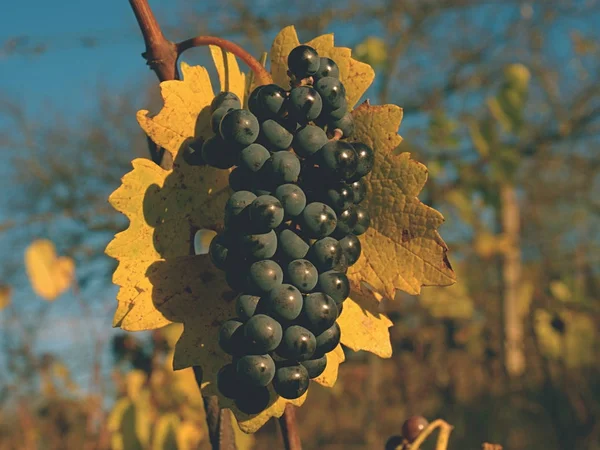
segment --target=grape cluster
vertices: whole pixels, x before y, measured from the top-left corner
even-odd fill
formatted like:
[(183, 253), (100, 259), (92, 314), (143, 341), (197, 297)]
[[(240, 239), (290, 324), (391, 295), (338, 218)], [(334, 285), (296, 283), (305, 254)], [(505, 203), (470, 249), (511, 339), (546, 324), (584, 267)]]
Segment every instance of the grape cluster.
[(214, 265), (225, 271), (227, 284), (239, 294), (236, 300), (237, 317), (224, 322), (220, 330), (219, 341), (222, 350), (233, 357), (233, 362), (224, 366), (218, 374), (218, 388), (224, 396), (234, 399), (239, 409), (249, 414), (261, 412), (269, 403), (269, 384), (279, 396), (288, 399), (298, 398), (307, 391), (310, 379), (317, 377), (325, 370), (328, 354), (339, 344), (341, 333), (337, 320), (350, 290), (347, 269), (357, 261), (362, 250), (358, 237), (366, 231), (370, 223), (369, 213), (360, 204), (366, 196), (366, 185), (363, 178), (372, 170), (374, 158), (372, 149), (363, 143), (346, 141), (353, 136), (354, 122), (347, 105), (345, 89), (339, 78), (339, 68), (333, 60), (319, 56), (313, 48), (303, 45), (293, 49), (288, 58), (290, 91), (273, 84), (260, 86), (249, 95), (248, 109), (242, 109), (239, 98), (231, 92), (221, 92), (211, 103), (213, 136), (204, 142), (201, 152), (204, 163), (223, 169), (235, 166), (230, 173), (229, 184), (234, 192), (225, 206), (224, 230), (212, 240), (209, 253)]

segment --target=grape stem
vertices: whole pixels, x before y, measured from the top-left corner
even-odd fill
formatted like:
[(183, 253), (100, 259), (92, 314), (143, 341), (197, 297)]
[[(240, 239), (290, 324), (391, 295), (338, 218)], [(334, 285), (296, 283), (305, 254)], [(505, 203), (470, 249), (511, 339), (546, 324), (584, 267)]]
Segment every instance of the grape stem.
[(283, 438), (285, 450), (302, 450), (302, 446), (297, 425), (295, 407), (287, 403), (283, 415), (279, 418), (279, 422)]
[(165, 37), (149, 5), (147, 0), (129, 0), (131, 6), (135, 15), (146, 45), (146, 51), (141, 55), (146, 59), (147, 63), (156, 74), (160, 81), (175, 80), (179, 79), (179, 74), (177, 68), (177, 61), (180, 55), (186, 50), (194, 47), (212, 45), (217, 46), (233, 54), (239, 58), (254, 72), (256, 83), (259, 85), (272, 83), (272, 78), (258, 60), (241, 47), (230, 41), (221, 38), (210, 36), (198, 36), (176, 44)]
[(343, 136), (343, 132), (341, 129), (337, 128), (335, 130), (334, 128), (332, 139), (331, 137), (330, 141), (335, 141), (340, 140)]
[(261, 64), (260, 62), (244, 49), (231, 41), (212, 36), (198, 36), (181, 42), (176, 45), (178, 56), (186, 50), (195, 47), (212, 45), (217, 46), (224, 50), (229, 52), (241, 59), (253, 72), (255, 76), (255, 84), (260, 85), (271, 84), (273, 81), (271, 76)]

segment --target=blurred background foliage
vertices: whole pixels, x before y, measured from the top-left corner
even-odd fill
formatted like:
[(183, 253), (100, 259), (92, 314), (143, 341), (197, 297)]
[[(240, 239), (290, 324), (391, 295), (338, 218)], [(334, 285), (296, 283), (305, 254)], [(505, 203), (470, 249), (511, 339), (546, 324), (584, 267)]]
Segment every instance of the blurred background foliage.
[[(283, 6), (269, 0), (252, 3), (234, 0), (195, 2), (179, 0), (155, 11), (173, 41), (201, 33), (229, 37), (259, 57), (282, 26), (295, 24), (303, 40), (334, 31), (338, 45), (353, 47), (356, 57), (374, 66), (378, 77), (366, 96), (374, 103), (393, 103), (404, 107), (401, 149), (427, 165), (431, 176), (420, 200), (442, 211), (447, 220), (441, 230), (460, 281), (451, 288), (424, 288), (420, 297), (401, 294), (382, 305), (396, 325), (390, 330), (395, 354), (389, 361), (350, 351), (333, 390), (314, 386), (304, 407), (298, 413), (305, 449), (378, 449), (410, 414), (443, 418), (455, 426), (450, 448), (477, 449), (483, 441), (500, 443), (509, 450), (600, 450), (600, 46), (600, 2), (592, 0), (499, 1), (441, 0), (319, 2), (307, 10), (301, 3)], [(110, 330), (115, 291), (109, 280), (115, 264), (102, 253), (111, 235), (127, 226), (105, 201), (135, 157), (148, 157), (147, 141), (135, 123), (136, 109), (160, 107), (157, 84), (150, 72), (117, 91), (97, 88), (92, 109), (70, 121), (46, 104), (43, 121), (20, 105), (18, 91), (0, 95), (0, 142), (7, 166), (1, 215), (0, 316), (0, 449), (174, 449), (209, 448), (202, 403), (191, 371), (175, 372), (169, 369), (177, 327), (146, 333), (124, 335)], [(63, 44), (15, 36), (2, 43), (4, 59), (58, 52)], [(240, 436), (238, 448), (279, 448), (280, 439), (275, 421), (269, 423), (252, 438)], [(104, 45), (102, 35), (70, 41), (93, 52)], [(194, 49), (184, 60), (208, 65), (207, 51)], [(132, 16), (127, 38), (144, 48)], [(63, 345), (50, 349), (44, 342), (59, 338)]]

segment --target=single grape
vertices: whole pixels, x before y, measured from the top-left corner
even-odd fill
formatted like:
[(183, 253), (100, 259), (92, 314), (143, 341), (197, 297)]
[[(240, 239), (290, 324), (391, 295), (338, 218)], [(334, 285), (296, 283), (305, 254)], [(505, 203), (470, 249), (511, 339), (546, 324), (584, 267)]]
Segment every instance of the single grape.
[(332, 185), (325, 188), (323, 200), (338, 213), (347, 209), (353, 204), (354, 194), (353, 190), (345, 183), (340, 182)]
[(326, 57), (321, 57), (319, 63), (319, 67), (314, 77), (316, 79), (327, 77), (339, 78), (340, 74), (339, 73), (339, 68), (337, 64), (331, 59)]
[(212, 262), (218, 269), (225, 270), (227, 264), (227, 260), (229, 253), (229, 248), (231, 244), (229, 241), (228, 236), (222, 233), (220, 233), (212, 239), (209, 248), (209, 256)]
[(259, 232), (267, 232), (277, 227), (282, 223), (284, 216), (284, 210), (279, 200), (275, 197), (268, 195), (263, 195), (256, 198), (249, 206), (249, 218), (254, 231)]
[(246, 355), (239, 358), (236, 365), (236, 369), (239, 379), (245, 384), (251, 386), (260, 387), (267, 386), (272, 380), (275, 374), (275, 364), (272, 358), (267, 354), (263, 355)]
[(240, 191), (251, 191), (255, 184), (255, 174), (240, 166), (238, 166), (231, 171), (229, 175), (229, 185), (231, 189), (235, 192)]
[(339, 242), (343, 252), (345, 256), (346, 261), (348, 265), (353, 265), (359, 258), (361, 254), (361, 245), (360, 241), (356, 235), (352, 234), (348, 234), (346, 237), (342, 238)]
[(288, 229), (284, 229), (279, 233), (278, 247), (280, 254), (284, 259), (289, 260), (303, 259), (307, 254), (310, 247), (308, 243), (307, 243), (293, 231)]
[(290, 92), (289, 98), (287, 106), (289, 113), (294, 119), (303, 124), (314, 120), (320, 115), (323, 106), (321, 97), (316, 90), (309, 86), (299, 86), (294, 88)]
[(241, 102), (238, 96), (235, 93), (226, 91), (218, 93), (212, 101), (210, 107), (210, 111), (213, 112), (220, 108), (226, 108), (241, 109)]
[(287, 359), (298, 361), (302, 361), (310, 358), (314, 353), (317, 345), (315, 335), (305, 328), (297, 325), (293, 325), (284, 330), (282, 341), (277, 350), (277, 354)]
[(331, 270), (320, 274), (318, 278), (318, 290), (330, 296), (335, 302), (337, 306), (344, 301), (349, 296), (350, 290), (350, 283), (345, 273)]
[(353, 179), (357, 180), (365, 176), (372, 171), (374, 163), (374, 153), (372, 148), (367, 145), (363, 143), (357, 142), (352, 144), (356, 152), (358, 162), (355, 174)]
[(315, 292), (305, 296), (304, 300), (304, 304), (302, 312), (303, 316), (303, 323), (305, 323), (306, 327), (315, 334), (319, 334), (332, 326), (338, 316), (338, 310), (335, 301), (327, 295), (321, 292)]
[(249, 289), (252, 293), (261, 294), (268, 292), (283, 282), (283, 272), (278, 263), (272, 260), (261, 260), (251, 264), (249, 271), (249, 281), (248, 285)]
[(219, 107), (212, 113), (211, 120), (211, 127), (214, 133), (218, 134), (219, 132), (220, 123), (225, 114), (234, 109), (233, 107)]
[(239, 218), (246, 212), (246, 208), (250, 206), (256, 199), (256, 195), (249, 191), (241, 190), (232, 194), (225, 205), (225, 213), (224, 217), (225, 225), (228, 226), (233, 223), (240, 220)]
[(287, 96), (287, 92), (277, 85), (273, 84), (264, 85), (257, 94), (256, 113), (257, 117), (264, 118), (274, 118), (281, 117), (284, 112), (284, 106)]
[(240, 168), (243, 168), (248, 171), (254, 173), (258, 172), (263, 166), (270, 156), (270, 152), (263, 146), (257, 143), (253, 143), (242, 150), (240, 154)]
[(280, 365), (275, 372), (275, 376), (273, 379), (273, 386), (277, 394), (286, 399), (295, 399), (300, 397), (307, 391), (309, 384), (309, 378), (307, 369), (303, 365), (292, 363)]
[(259, 86), (251, 92), (250, 96), (249, 94), (248, 100), (247, 107), (248, 105), (248, 110), (256, 116), (259, 117), (261, 107), (259, 99), (260, 92), (264, 86)]
[(240, 396), (243, 390), (243, 386), (241, 385), (237, 374), (236, 367), (232, 364), (227, 364), (220, 369), (217, 375), (217, 385), (218, 389), (222, 395), (228, 398), (234, 399)]
[(284, 283), (276, 287), (269, 292), (264, 299), (265, 303), (265, 307), (269, 314), (275, 319), (281, 321), (291, 321), (297, 318), (301, 313), (303, 305), (303, 300), (302, 295), (297, 288), (289, 284)]
[(346, 142), (337, 140), (333, 140), (325, 144), (318, 153), (318, 158), (321, 166), (328, 174), (336, 179), (347, 180), (355, 174), (357, 165), (357, 155), (352, 145)]
[(222, 350), (226, 353), (232, 355), (237, 355), (243, 353), (244, 349), (243, 342), (243, 323), (240, 321), (235, 319), (231, 319), (224, 322), (221, 326), (219, 330), (218, 342)]
[(358, 217), (356, 212), (355, 205), (350, 205), (350, 207), (338, 214), (338, 220), (336, 228), (333, 234), (335, 237), (342, 238), (348, 234), (353, 232), (353, 230), (357, 223)]
[(329, 122), (335, 121), (343, 118), (347, 112), (348, 110), (347, 100), (344, 98), (339, 107), (333, 110), (327, 112), (327, 116), (328, 116), (326, 121), (325, 124)]
[(307, 158), (311, 156), (321, 149), (329, 140), (324, 130), (317, 126), (309, 124), (299, 129), (295, 135), (292, 144), (294, 150), (300, 157)]
[(354, 133), (355, 126), (353, 117), (350, 112), (347, 112), (341, 119), (335, 120), (328, 123), (327, 126), (328, 130), (331, 132), (336, 129), (340, 129), (343, 133), (343, 137), (347, 138), (351, 137)]
[(277, 236), (274, 230), (272, 230), (267, 233), (261, 234), (242, 235), (239, 240), (242, 250), (245, 254), (249, 255), (257, 259), (269, 259), (273, 257), (277, 249)]
[(256, 314), (247, 321), (243, 327), (243, 336), (246, 341), (248, 354), (263, 354), (275, 350), (281, 342), (283, 332), (280, 323), (273, 318), (263, 314)]
[(265, 168), (267, 169), (271, 179), (271, 182), (277, 185), (288, 183), (295, 183), (298, 179), (300, 173), (301, 167), (299, 159), (294, 153), (287, 151), (279, 151), (272, 154), (270, 159), (266, 163)]
[(366, 197), (367, 193), (367, 188), (366, 183), (364, 179), (360, 179), (355, 181), (354, 181), (349, 185), (352, 190), (354, 194), (354, 203), (357, 204), (361, 203)]
[(235, 309), (238, 317), (243, 321), (246, 321), (252, 317), (256, 312), (260, 297), (248, 294), (242, 294), (237, 297)]
[(326, 204), (319, 202), (314, 202), (307, 205), (302, 213), (302, 219), (303, 229), (310, 237), (317, 238), (321, 238), (327, 236), (332, 233), (336, 226), (337, 222), (337, 217), (334, 211)]
[(219, 135), (215, 135), (204, 141), (201, 152), (202, 158), (206, 164), (216, 168), (225, 169), (231, 168), (236, 163), (236, 151), (231, 144), (224, 141)]
[(251, 144), (257, 139), (259, 132), (259, 124), (257, 118), (250, 111), (243, 109), (234, 109), (225, 114), (221, 121), (219, 130), (222, 138), (226, 141), (231, 142), (243, 146), (247, 146)]
[(342, 256), (342, 249), (338, 241), (331, 237), (325, 237), (313, 243), (308, 254), (307, 259), (312, 262), (319, 272), (324, 272), (330, 270), (338, 264)]
[(286, 278), (289, 283), (297, 288), (300, 292), (307, 293), (314, 289), (317, 283), (319, 275), (317, 270), (313, 264), (309, 261), (304, 259), (299, 259), (290, 262), (286, 269)]
[(302, 361), (301, 363), (306, 369), (310, 379), (314, 379), (320, 375), (324, 372), (327, 365), (327, 355), (323, 354), (320, 358), (318, 358)]
[(427, 419), (421, 416), (412, 416), (405, 421), (402, 427), (402, 434), (410, 444), (415, 441), (423, 430), (430, 424)]
[(289, 149), (293, 140), (293, 134), (280, 123), (273, 119), (267, 119), (260, 125), (260, 133), (258, 139), (259, 142), (271, 151), (280, 151)]
[(252, 388), (245, 388), (241, 394), (236, 400), (235, 403), (238, 409), (246, 414), (250, 415), (257, 414), (264, 410), (269, 405), (270, 399), (270, 394), (267, 387), (256, 387)]
[(306, 45), (301, 45), (294, 48), (290, 53), (287, 60), (289, 70), (297, 79), (302, 79), (316, 74), (320, 66), (320, 59), (315, 49)]
[(316, 337), (316, 347), (315, 354), (322, 355), (327, 353), (335, 349), (339, 343), (341, 338), (341, 331), (340, 327), (336, 321), (331, 327), (324, 331)]
[(277, 187), (275, 191), (275, 197), (279, 200), (283, 207), (286, 217), (295, 217), (302, 213), (306, 205), (306, 196), (303, 190), (297, 185), (287, 183), (289, 184), (283, 184)]
[(318, 92), (321, 97), (323, 104), (323, 108), (326, 110), (334, 110), (342, 106), (346, 95), (346, 91), (342, 83), (339, 79), (332, 77), (325, 77), (318, 79), (314, 85), (314, 89)]
[(367, 210), (360, 206), (356, 206), (355, 208), (357, 216), (357, 222), (353, 230), (353, 234), (360, 235), (366, 232), (370, 225), (370, 216)]

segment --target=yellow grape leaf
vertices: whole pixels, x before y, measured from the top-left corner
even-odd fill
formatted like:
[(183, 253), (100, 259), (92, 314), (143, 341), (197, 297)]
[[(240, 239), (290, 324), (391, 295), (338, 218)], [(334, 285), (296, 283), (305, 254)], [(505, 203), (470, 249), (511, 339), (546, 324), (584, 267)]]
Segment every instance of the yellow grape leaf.
[(366, 101), (353, 111), (355, 126), (354, 140), (366, 143), (373, 148), (375, 155), (374, 169), (366, 178), (368, 194), (365, 204), (371, 218), (371, 227), (360, 237), (362, 248), (361, 258), (347, 273), (355, 283), (365, 282), (392, 300), (398, 288), (410, 294), (419, 294), (422, 285), (452, 285), (455, 281), (455, 275), (447, 258), (447, 246), (436, 230), (445, 221), (439, 212), (421, 203), (417, 197), (427, 180), (427, 170), (425, 166), (411, 159), (409, 153), (396, 154), (396, 149), (403, 139), (397, 133), (402, 117), (402, 109), (394, 105), (372, 106)]
[(0, 311), (4, 309), (10, 305), (11, 303), (11, 299), (12, 289), (10, 286), (6, 285), (0, 285)]
[[(316, 38), (306, 43), (317, 51), (319, 55), (333, 59), (340, 68), (340, 79), (344, 85), (349, 108), (351, 108), (356, 104), (372, 83), (375, 75), (373, 69), (367, 64), (351, 58), (351, 49), (342, 47), (334, 47), (334, 34), (328, 34)], [(286, 89), (290, 87), (289, 78), (287, 74), (287, 58), (292, 49), (300, 44), (294, 26), (288, 26), (280, 31), (273, 43), (270, 54), (271, 66), (271, 74), (275, 83)]]
[(389, 329), (393, 324), (389, 318), (378, 311), (380, 305), (378, 300), (371, 295), (353, 288), (349, 297), (344, 302), (342, 314), (337, 321), (341, 329), (341, 343), (346, 346), (355, 351), (363, 350), (371, 352), (383, 358), (389, 358), (392, 354), (392, 349), (390, 340)]
[(44, 239), (40, 239), (32, 242), (26, 250), (25, 255), (25, 264), (27, 273), (35, 293), (48, 301), (53, 301), (70, 287), (74, 276), (75, 266), (73, 259), (69, 257), (57, 257), (56, 250), (54, 245), (51, 241)]

